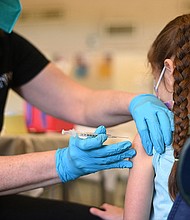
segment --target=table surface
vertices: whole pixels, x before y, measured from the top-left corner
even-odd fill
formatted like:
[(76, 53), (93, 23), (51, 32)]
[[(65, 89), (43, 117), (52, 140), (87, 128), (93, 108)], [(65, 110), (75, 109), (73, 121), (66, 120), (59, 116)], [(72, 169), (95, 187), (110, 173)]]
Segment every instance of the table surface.
[(27, 134), (16, 135), (10, 134), (12, 135), (6, 135), (6, 134), (1, 136), (0, 147), (0, 155), (14, 155), (26, 153), (37, 152), (43, 151), (54, 150), (60, 148), (66, 147), (68, 146), (69, 138), (68, 136), (64, 136), (58, 133), (43, 133), (37, 134), (29, 133)]

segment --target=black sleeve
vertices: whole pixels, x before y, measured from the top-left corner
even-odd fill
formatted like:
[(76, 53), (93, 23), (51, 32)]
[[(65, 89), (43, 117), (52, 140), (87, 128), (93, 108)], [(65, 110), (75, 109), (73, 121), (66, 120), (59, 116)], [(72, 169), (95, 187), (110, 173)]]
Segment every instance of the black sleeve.
[(91, 214), (89, 210), (90, 206), (85, 205), (81, 204), (56, 200), (45, 199), (41, 198), (35, 198), (27, 196), (15, 195), (10, 195), (8, 196), (0, 196), (0, 219), (4, 219), (13, 220), (17, 219), (22, 220), (44, 220), (42, 219), (51, 220), (101, 220), (100, 218)]
[(10, 36), (10, 41), (12, 53), (12, 64), (13, 76), (12, 87), (15, 87), (20, 86), (26, 83), (36, 76), (49, 62), (49, 60), (33, 45), (28, 41), (19, 35), (14, 32), (12, 32)]

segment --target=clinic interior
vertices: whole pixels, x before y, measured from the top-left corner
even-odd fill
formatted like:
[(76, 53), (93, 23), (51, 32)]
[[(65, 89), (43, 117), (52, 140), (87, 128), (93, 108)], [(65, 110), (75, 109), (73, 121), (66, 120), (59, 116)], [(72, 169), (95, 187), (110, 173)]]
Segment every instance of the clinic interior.
[[(164, 25), (169, 21), (178, 15), (190, 12), (190, 4), (189, 0), (161, 0), (157, 1), (147, 0), (95, 0), (82, 0), (78, 1), (74, 0), (39, 0), (37, 1), (27, 0), (22, 1), (23, 8), (22, 13), (15, 27), (15, 31), (26, 37), (38, 47), (51, 59), (71, 77), (83, 84), (93, 88), (106, 89), (117, 89), (132, 92), (152, 92), (152, 79), (149, 68), (147, 65), (146, 55), (151, 43)], [(100, 205), (103, 200), (118, 205), (122, 205), (127, 177), (127, 170), (116, 170), (114, 171), (107, 171), (81, 178), (65, 186), (69, 192), (65, 194), (64, 186), (57, 186), (46, 188), (38, 192), (39, 196), (60, 199), (66, 199), (86, 204)], [(24, 115), (23, 101), (11, 91), (6, 108), (7, 125), (5, 122), (4, 135), (14, 135), (15, 130), (8, 124), (8, 119)], [(135, 126), (132, 122), (109, 129), (110, 131), (124, 134), (132, 138), (135, 132)], [(86, 194), (84, 197), (84, 187)], [(22, 127), (20, 133), (23, 133)]]

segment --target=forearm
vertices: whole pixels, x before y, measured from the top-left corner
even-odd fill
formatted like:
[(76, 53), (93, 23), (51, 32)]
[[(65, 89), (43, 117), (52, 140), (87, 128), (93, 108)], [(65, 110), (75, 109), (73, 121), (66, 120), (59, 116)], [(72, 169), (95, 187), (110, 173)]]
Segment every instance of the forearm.
[(87, 99), (85, 107), (85, 112), (86, 120), (87, 124), (89, 124), (97, 126), (97, 123), (101, 123), (105, 125), (106, 126), (111, 126), (119, 124), (132, 120), (132, 118), (128, 109), (130, 102), (135, 95), (135, 94), (120, 91), (106, 90), (98, 90), (92, 92), (91, 96), (87, 97)]
[(35, 184), (31, 184), (24, 186), (23, 186), (16, 188), (5, 190), (1, 192), (0, 191), (0, 196), (14, 194), (20, 193), (35, 189), (40, 188), (46, 187), (47, 186), (51, 186), (60, 182), (60, 178), (56, 178), (54, 179), (48, 180)]
[[(98, 126), (103, 123), (106, 126), (111, 126), (126, 122), (132, 119), (131, 118), (128, 108), (131, 100), (136, 94), (129, 93), (121, 91), (107, 90), (93, 90), (89, 88), (83, 86), (77, 83), (64, 74), (61, 70), (51, 63), (43, 70), (43, 71), (28, 83), (20, 88), (17, 88), (16, 91), (18, 93), (24, 98), (42, 110), (56, 117), (69, 121), (73, 123), (78, 124), (89, 126)], [(43, 98), (43, 102), (41, 101)]]
[(25, 154), (14, 156), (0, 156), (0, 179), (1, 177), (0, 186), (0, 195), (7, 194), (16, 193), (36, 188), (45, 186), (56, 183), (61, 182), (57, 174), (55, 166), (55, 151), (50, 151), (46, 152), (41, 152), (37, 153)]

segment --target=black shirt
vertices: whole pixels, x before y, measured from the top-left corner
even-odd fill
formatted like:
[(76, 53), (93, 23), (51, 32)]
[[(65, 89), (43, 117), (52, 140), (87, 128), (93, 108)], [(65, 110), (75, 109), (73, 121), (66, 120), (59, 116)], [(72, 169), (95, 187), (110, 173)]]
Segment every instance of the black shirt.
[(36, 76), (49, 62), (49, 60), (36, 48), (32, 44), (22, 37), (17, 34), (13, 32), (9, 34), (0, 31), (0, 130), (2, 129), (3, 121), (3, 117), (5, 105), (9, 89), (20, 86), (26, 83)]

